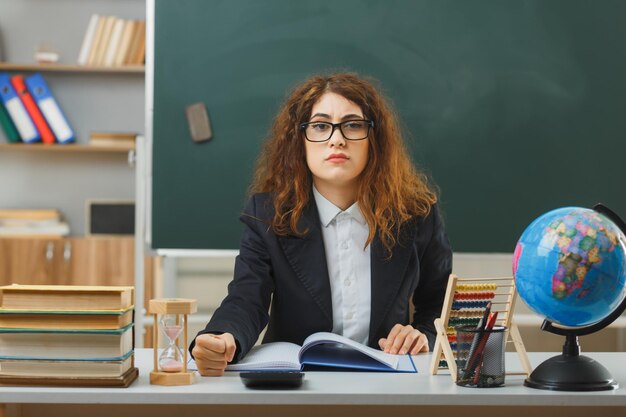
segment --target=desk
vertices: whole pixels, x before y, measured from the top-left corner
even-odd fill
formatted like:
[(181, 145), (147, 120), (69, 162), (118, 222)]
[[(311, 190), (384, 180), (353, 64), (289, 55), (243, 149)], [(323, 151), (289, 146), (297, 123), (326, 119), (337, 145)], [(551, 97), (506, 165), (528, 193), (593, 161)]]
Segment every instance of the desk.
[[(9, 416), (23, 416), (44, 415), (48, 417), (76, 415), (117, 417), (146, 415), (182, 417), (194, 415), (211, 417), (235, 415), (308, 416), (306, 415), (376, 417), (396, 415), (429, 416), (535, 416), (539, 415), (588, 416), (626, 415), (626, 353), (591, 353), (587, 355), (603, 363), (620, 383), (620, 389), (613, 391), (577, 393), (537, 390), (524, 387), (522, 376), (507, 376), (505, 387), (486, 389), (467, 388), (454, 385), (446, 372), (434, 376), (429, 374), (430, 354), (414, 357), (419, 374), (331, 372), (310, 372), (306, 374), (304, 385), (298, 390), (250, 390), (245, 388), (235, 372), (220, 378), (198, 377), (194, 385), (174, 387), (149, 385), (148, 379), (152, 364), (152, 351), (148, 349), (136, 349), (136, 363), (141, 375), (129, 388), (0, 387), (0, 402), (5, 404), (4, 415)], [(515, 353), (507, 353), (507, 370), (512, 371), (521, 369)], [(533, 367), (553, 354), (545, 353), (529, 353)]]

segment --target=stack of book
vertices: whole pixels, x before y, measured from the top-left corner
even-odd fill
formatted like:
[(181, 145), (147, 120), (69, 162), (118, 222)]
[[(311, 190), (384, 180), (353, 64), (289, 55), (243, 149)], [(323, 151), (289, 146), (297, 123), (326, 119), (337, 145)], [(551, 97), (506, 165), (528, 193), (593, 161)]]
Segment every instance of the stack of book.
[(68, 224), (62, 220), (62, 216), (60, 211), (56, 209), (0, 209), (0, 237), (30, 237), (34, 236), (39, 237), (54, 238), (69, 235), (70, 230)]
[(114, 67), (115, 66), (142, 65), (145, 59), (145, 20), (135, 20), (123, 19), (113, 16), (106, 16), (95, 14), (90, 19), (82, 43), (78, 59), (78, 65)]
[(46, 144), (60, 143), (61, 144), (75, 142), (75, 135), (65, 116), (42, 75), (38, 73), (25, 77), (19, 74), (12, 75), (5, 72), (0, 72), (0, 123), (8, 141), (12, 143), (33, 143), (42, 142)]
[(138, 370), (134, 366), (133, 323), (133, 305), (134, 287), (96, 286), (14, 285), (0, 287), (0, 384), (11, 385), (121, 386), (126, 387), (137, 378)]

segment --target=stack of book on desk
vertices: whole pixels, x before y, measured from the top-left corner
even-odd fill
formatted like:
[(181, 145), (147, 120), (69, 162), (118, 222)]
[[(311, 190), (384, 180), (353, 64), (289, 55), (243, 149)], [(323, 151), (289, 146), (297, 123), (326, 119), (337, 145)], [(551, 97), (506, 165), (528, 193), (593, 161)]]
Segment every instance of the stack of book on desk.
[(134, 367), (133, 312), (134, 287), (96, 286), (19, 285), (14, 285), (0, 287), (0, 384), (9, 385), (128, 386), (137, 378), (138, 370)]

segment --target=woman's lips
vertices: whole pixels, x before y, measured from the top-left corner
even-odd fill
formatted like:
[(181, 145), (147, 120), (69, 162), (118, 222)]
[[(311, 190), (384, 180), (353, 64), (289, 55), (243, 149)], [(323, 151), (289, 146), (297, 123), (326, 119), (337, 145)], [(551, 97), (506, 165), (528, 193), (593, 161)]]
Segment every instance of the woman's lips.
[(329, 162), (336, 163), (342, 163), (348, 160), (349, 159), (346, 154), (339, 153), (335, 153), (330, 155), (325, 159)]

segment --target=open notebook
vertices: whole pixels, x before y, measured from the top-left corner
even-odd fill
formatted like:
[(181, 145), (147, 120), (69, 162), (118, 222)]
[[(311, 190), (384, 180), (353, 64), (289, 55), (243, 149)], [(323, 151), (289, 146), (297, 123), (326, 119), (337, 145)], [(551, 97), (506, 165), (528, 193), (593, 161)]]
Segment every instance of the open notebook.
[[(225, 369), (229, 371), (291, 371), (339, 368), (372, 371), (403, 372), (417, 372), (410, 355), (392, 355), (369, 347), (336, 334), (324, 332), (320, 332), (307, 337), (302, 346), (287, 342), (273, 342), (253, 347), (249, 353), (239, 363), (230, 365)], [(196, 369), (195, 363), (191, 362), (188, 369)]]

